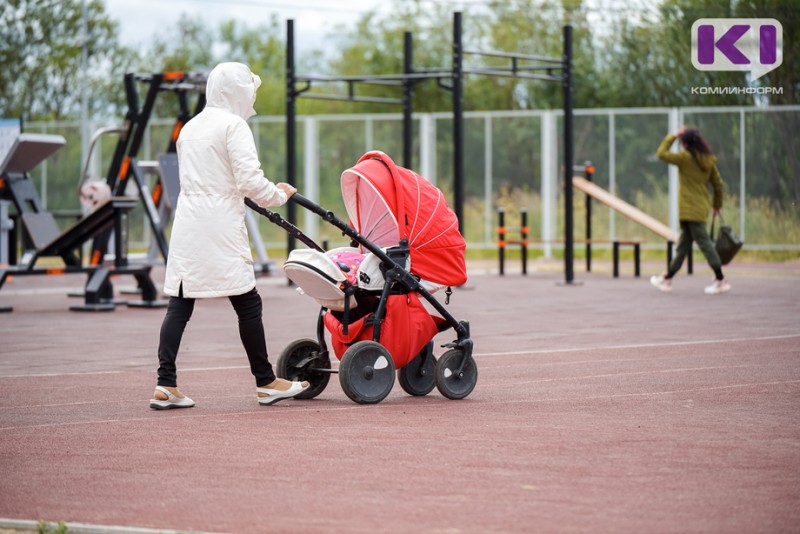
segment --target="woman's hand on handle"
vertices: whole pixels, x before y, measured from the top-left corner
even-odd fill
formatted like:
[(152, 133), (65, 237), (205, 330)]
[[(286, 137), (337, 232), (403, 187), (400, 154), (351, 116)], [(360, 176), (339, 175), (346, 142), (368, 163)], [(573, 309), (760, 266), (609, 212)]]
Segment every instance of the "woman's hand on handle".
[(281, 182), (276, 184), (277, 188), (286, 194), (287, 199), (291, 197), (297, 192), (296, 188), (290, 184)]

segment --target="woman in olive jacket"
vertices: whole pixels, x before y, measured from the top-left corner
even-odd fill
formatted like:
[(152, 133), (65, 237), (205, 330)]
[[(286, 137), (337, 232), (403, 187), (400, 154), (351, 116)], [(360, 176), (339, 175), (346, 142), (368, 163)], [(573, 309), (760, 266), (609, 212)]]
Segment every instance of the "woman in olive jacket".
[[(666, 273), (651, 277), (651, 283), (662, 291), (667, 292), (672, 290), (672, 279), (681, 267), (692, 246), (693, 241), (697, 243), (715, 274), (715, 281), (704, 290), (708, 294), (720, 294), (730, 290), (730, 285), (723, 276), (720, 259), (706, 229), (706, 223), (710, 206), (708, 188), (709, 181), (713, 189), (713, 213), (717, 216), (722, 206), (723, 194), (723, 183), (716, 164), (717, 159), (707, 141), (702, 137), (697, 129), (683, 127), (674, 134), (668, 134), (661, 143), (657, 151), (657, 157), (666, 163), (676, 165), (679, 170), (679, 216), (681, 232), (675, 256)], [(683, 150), (671, 153), (670, 148), (677, 138), (680, 142)]]

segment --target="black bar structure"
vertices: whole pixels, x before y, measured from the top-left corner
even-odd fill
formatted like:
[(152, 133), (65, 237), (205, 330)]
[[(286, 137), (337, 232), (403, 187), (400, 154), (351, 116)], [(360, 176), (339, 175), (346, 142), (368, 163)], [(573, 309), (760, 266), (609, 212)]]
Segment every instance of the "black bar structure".
[(565, 284), (574, 284), (574, 260), (573, 247), (574, 243), (573, 228), (573, 187), (572, 183), (573, 163), (573, 117), (571, 68), (572, 48), (572, 27), (568, 25), (563, 28), (563, 43), (564, 51), (562, 77), (564, 116), (564, 160), (563, 164), (564, 174), (565, 229), (564, 248)]
[(463, 211), (464, 203), (464, 169), (463, 165), (464, 157), (463, 110), (463, 57), (462, 34), (462, 13), (457, 11), (454, 15), (453, 32), (453, 58), (452, 87), (453, 122), (453, 140), (454, 204), (454, 209), (462, 236), (464, 233)]
[[(522, 275), (527, 275), (527, 266), (529, 241), (528, 240), (529, 233), (527, 208), (520, 208), (520, 228), (511, 228), (505, 226), (505, 210), (501, 207), (497, 208), (498, 222), (498, 243), (499, 273), (502, 277), (505, 273), (505, 252), (509, 245), (515, 245), (520, 246), (521, 252)], [(507, 235), (511, 232), (518, 232), (521, 239), (509, 239)]]
[(414, 73), (413, 66), (413, 48), (412, 33), (408, 31), (404, 33), (404, 74), (406, 77), (403, 81), (403, 95), (402, 99), (403, 113), (403, 167), (408, 168), (413, 168), (412, 154), (413, 150), (413, 124), (412, 120), (413, 104), (413, 85), (414, 81), (410, 76)]
[[(124, 78), (124, 84), (128, 109), (124, 120), (125, 130), (119, 137), (111, 163), (106, 176), (106, 181), (114, 196), (124, 196), (129, 177), (133, 177), (137, 184), (145, 209), (145, 214), (148, 219), (159, 249), (165, 261), (168, 254), (165, 226), (160, 219), (157, 209), (164, 192), (164, 184), (157, 183), (152, 194), (145, 185), (142, 173), (138, 166), (138, 155), (144, 141), (146, 131), (159, 93), (165, 91), (176, 93), (179, 108), (167, 148), (167, 153), (175, 153), (178, 135), (182, 127), (193, 115), (189, 109), (188, 92), (198, 93), (194, 114), (198, 113), (205, 107), (205, 76), (177, 71), (164, 73), (148, 74), (127, 73)], [(90, 261), (91, 265), (100, 265), (108, 249), (111, 231), (98, 235), (93, 241)], [(144, 102), (140, 109), (138, 83), (146, 84), (147, 88)]]
[[(451, 69), (439, 68), (415, 69), (413, 65), (413, 48), (411, 32), (404, 33), (403, 73), (398, 75), (328, 76), (297, 76), (295, 69), (295, 56), (293, 20), (287, 20), (287, 62), (286, 69), (287, 91), (287, 180), (291, 185), (296, 185), (296, 99), (301, 96), (308, 98), (402, 105), (403, 111), (403, 167), (413, 167), (413, 140), (412, 105), (414, 84), (425, 79), (435, 79), (439, 87), (451, 91), (453, 116), (453, 179), (454, 209), (462, 235), (464, 231), (464, 105), (463, 84), (464, 74), (497, 76), (556, 82), (562, 83), (564, 99), (564, 168), (567, 215), (565, 246), (565, 272), (567, 283), (573, 282), (573, 223), (571, 172), (573, 156), (572, 105), (572, 82), (571, 73), (572, 51), (572, 26), (564, 26), (564, 51), (561, 58), (502, 52), (464, 50), (462, 40), (463, 32), (461, 12), (453, 12), (453, 55)], [(402, 98), (396, 99), (362, 96), (355, 94), (355, 84), (394, 85), (402, 87)], [(464, 69), (464, 58), (466, 54), (509, 59), (510, 66)], [(314, 82), (343, 82), (347, 84), (348, 95), (318, 93), (307, 93)], [(289, 203), (287, 218), (290, 224), (296, 224), (296, 216), (293, 204)], [(290, 234), (288, 240), (288, 251), (294, 250), (295, 238)], [(449, 78), (450, 87), (442, 83)], [(533, 71), (546, 71), (542, 75)], [(561, 71), (557, 76), (553, 71)]]
[[(297, 183), (296, 174), (296, 99), (303, 91), (296, 91), (296, 78), (294, 52), (294, 21), (290, 18), (287, 22), (286, 80), (287, 85), (286, 100), (286, 142), (287, 160), (286, 164), (287, 182), (291, 185), (296, 187)], [(288, 221), (292, 224), (296, 224), (296, 208), (294, 203), (288, 203), (287, 210)], [(295, 250), (296, 245), (295, 236), (289, 232), (287, 240), (287, 251)]]
[[(586, 267), (586, 272), (591, 272), (592, 254), (592, 197), (589, 195), (585, 195), (585, 208), (586, 212), (585, 217), (586, 241), (585, 245)], [(583, 172), (586, 180), (591, 182), (593, 177), (594, 169), (590, 161), (586, 161), (582, 167), (575, 167), (575, 170), (579, 170)]]

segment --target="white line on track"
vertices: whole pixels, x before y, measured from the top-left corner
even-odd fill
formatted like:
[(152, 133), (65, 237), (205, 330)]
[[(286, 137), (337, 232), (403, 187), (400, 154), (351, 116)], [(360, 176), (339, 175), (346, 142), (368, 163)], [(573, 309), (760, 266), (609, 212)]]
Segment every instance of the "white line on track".
[[(483, 405), (500, 404), (525, 404), (563, 402), (573, 403), (583, 401), (641, 397), (649, 397), (723, 390), (792, 384), (800, 384), (800, 380), (742, 383), (708, 387), (634, 393), (572, 397), (502, 400), (492, 400), (482, 401)], [(191, 419), (232, 417), (255, 415), (289, 415), (296, 416), (298, 411), (308, 412), (312, 410), (317, 413), (364, 409), (361, 405), (327, 407), (316, 405), (308, 408), (300, 406), (284, 409), (264, 408), (239, 412), (212, 413), (206, 414), (191, 414), (189, 409), (181, 411), (180, 420)], [(148, 422), (166, 422), (174, 425), (175, 421), (174, 417), (159, 419), (151, 417), (142, 417), (96, 420), (87, 421), (59, 422), (30, 425), (13, 426), (0, 428), (0, 433), (10, 431), (85, 425)], [(408, 410), (408, 404), (382, 404), (373, 406), (372, 409), (389, 410)], [(444, 404), (429, 404), (426, 409), (441, 408)]]
[[(556, 349), (546, 349), (496, 352), (474, 353), (475, 357), (526, 356), (531, 355), (569, 353), (614, 350), (627, 350), (641, 348), (650, 348), (701, 345), (724, 343), (762, 341), (800, 338), (800, 334), (788, 334), (786, 335), (768, 336), (748, 338), (716, 339), (673, 342), (632, 344), (590, 347), (579, 347)], [(38, 377), (48, 377), (105, 375), (120, 374), (135, 371), (88, 371), (86, 372), (26, 374), (21, 374), (0, 376), (0, 380), (6, 379)], [(190, 367), (180, 369), (180, 373), (191, 372), (200, 372), (249, 369), (245, 364), (240, 366)], [(639, 360), (627, 358), (618, 359), (588, 360), (596, 363), (618, 361), (623, 362)], [(550, 362), (550, 364), (573, 364), (582, 362)], [(542, 361), (536, 365), (542, 365)]]

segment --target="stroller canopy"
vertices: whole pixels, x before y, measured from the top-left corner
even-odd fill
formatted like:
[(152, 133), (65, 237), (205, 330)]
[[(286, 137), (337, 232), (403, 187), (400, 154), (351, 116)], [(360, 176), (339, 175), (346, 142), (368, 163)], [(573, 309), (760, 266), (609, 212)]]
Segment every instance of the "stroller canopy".
[(401, 239), (408, 239), (411, 258), (411, 272), (423, 279), (439, 284), (452, 286), (463, 285), (467, 280), (465, 260), (465, 242), (459, 231), (457, 217), (447, 204), (441, 191), (428, 181), (411, 170), (396, 166), (390, 157), (379, 151), (371, 151), (361, 157), (355, 166), (343, 172), (341, 179), (341, 187), (344, 203), (352, 226), (370, 242), (381, 247), (397, 246)]

